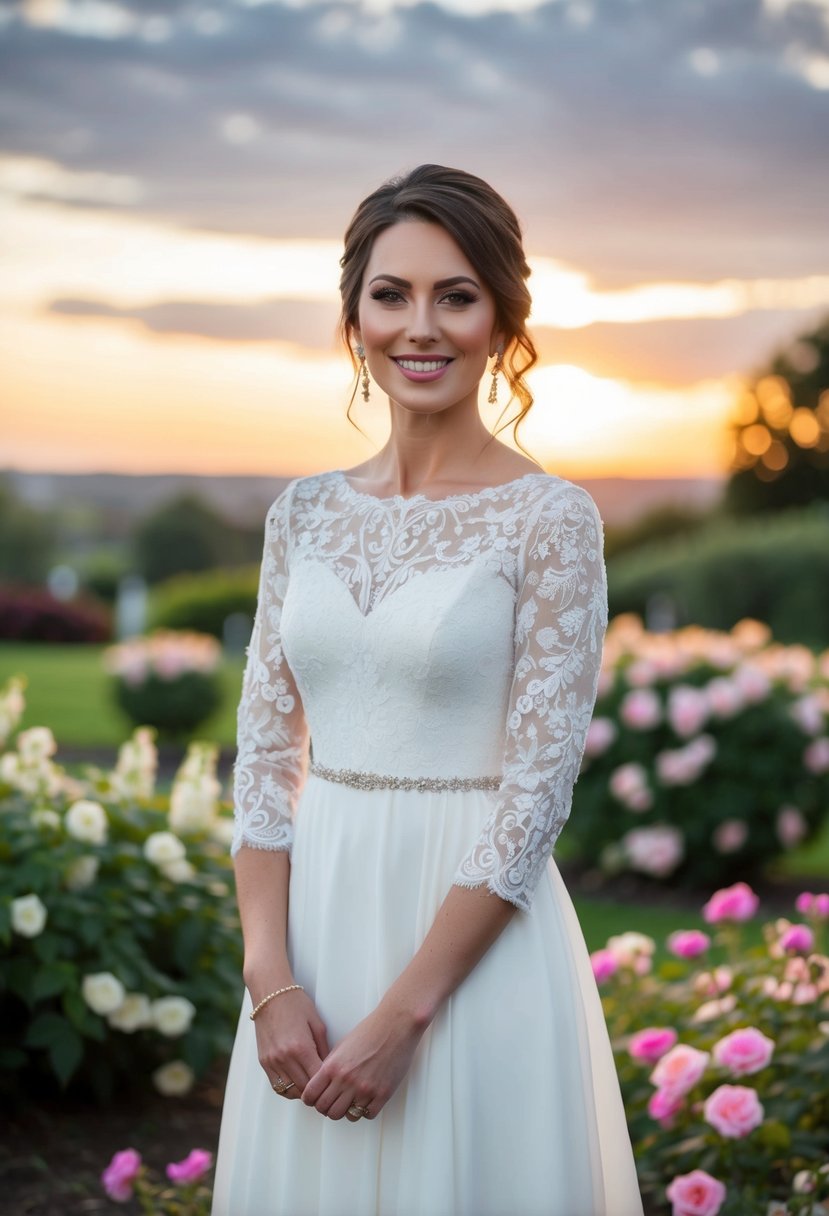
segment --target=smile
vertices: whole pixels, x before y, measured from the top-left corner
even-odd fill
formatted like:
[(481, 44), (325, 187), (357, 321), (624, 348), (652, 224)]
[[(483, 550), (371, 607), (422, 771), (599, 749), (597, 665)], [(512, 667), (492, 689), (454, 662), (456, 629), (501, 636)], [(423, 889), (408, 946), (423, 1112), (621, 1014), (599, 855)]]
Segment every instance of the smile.
[(432, 373), (443, 370), (452, 360), (448, 358), (436, 359), (395, 358), (394, 360), (401, 369), (412, 372), (419, 373)]

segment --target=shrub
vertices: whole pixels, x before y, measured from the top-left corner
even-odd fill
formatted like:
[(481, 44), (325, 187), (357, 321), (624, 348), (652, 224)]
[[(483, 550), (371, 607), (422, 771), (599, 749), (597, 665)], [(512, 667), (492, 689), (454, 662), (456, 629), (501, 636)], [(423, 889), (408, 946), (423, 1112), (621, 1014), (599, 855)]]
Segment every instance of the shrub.
[(201, 574), (181, 575), (168, 579), (153, 591), (150, 609), (150, 619), (153, 626), (171, 629), (190, 629), (222, 638), (226, 619), (236, 613), (249, 618), (248, 635), (254, 618), (258, 580), (258, 566), (251, 566), (233, 570), (219, 570)]
[(176, 735), (191, 731), (209, 718), (221, 702), (222, 686), (218, 671), (222, 656), (221, 647), (213, 637), (192, 632), (157, 630), (146, 636), (133, 638), (108, 648), (101, 657), (105, 668), (113, 676), (112, 687), (116, 702), (135, 724), (153, 726), (165, 734)]
[(803, 643), (818, 648), (829, 646), (829, 615), (825, 612), (829, 596), (829, 511), (821, 505), (808, 509), (790, 510), (760, 519), (738, 520), (719, 519), (688, 537), (677, 537), (668, 543), (655, 543), (608, 560), (609, 601), (612, 615), (633, 612), (645, 617), (650, 600), (666, 597), (674, 609), (677, 625), (694, 624), (726, 630), (746, 616), (766, 621), (779, 641)]
[[(829, 959), (824, 952), (829, 895), (801, 894), (795, 905), (804, 920), (794, 925), (782, 918), (763, 927), (764, 944), (748, 948), (741, 939), (741, 924), (755, 916), (758, 900), (746, 883), (714, 893), (703, 910), (711, 935), (692, 930), (670, 935), (667, 944), (672, 957), (653, 973), (654, 940), (640, 934), (620, 934), (591, 956), (614, 1049), (644, 1198), (662, 1212), (666, 1192), (675, 1213), (703, 1211), (710, 1216), (786, 1216), (790, 1213), (824, 1213), (829, 1207), (829, 1091), (824, 1083), (829, 1065)], [(689, 1205), (692, 1194), (701, 1206)]]
[(3, 640), (66, 643), (95, 643), (109, 641), (112, 636), (111, 613), (105, 605), (88, 595), (78, 596), (68, 601), (59, 600), (44, 588), (22, 584), (0, 583), (0, 636)]
[(630, 869), (660, 880), (702, 887), (758, 873), (771, 858), (815, 835), (829, 806), (829, 652), (818, 658), (804, 647), (775, 644), (762, 624), (745, 620), (727, 634), (691, 627), (665, 634), (646, 633), (637, 617), (621, 616), (611, 622), (606, 639), (596, 708), (589, 730), (576, 794), (578, 809), (567, 828), (568, 842), (609, 872)]
[[(187, 1092), (194, 1080), (230, 1050), (241, 994), (241, 939), (228, 848), (233, 825), (215, 773), (217, 748), (212, 744), (194, 743), (174, 780), (169, 800), (153, 792), (157, 759), (152, 729), (140, 728), (124, 746), (111, 773), (89, 766), (83, 779), (69, 775), (52, 760), (56, 744), (47, 728), (34, 727), (17, 735), (16, 746), (0, 754), (0, 940), (5, 946), (0, 969), (0, 1066), (7, 1099), (27, 1097), (32, 1087), (68, 1087), (107, 1098), (116, 1088), (151, 1085), (170, 1096)], [(14, 680), (0, 697), (0, 742), (13, 730), (23, 708), (21, 681)]]

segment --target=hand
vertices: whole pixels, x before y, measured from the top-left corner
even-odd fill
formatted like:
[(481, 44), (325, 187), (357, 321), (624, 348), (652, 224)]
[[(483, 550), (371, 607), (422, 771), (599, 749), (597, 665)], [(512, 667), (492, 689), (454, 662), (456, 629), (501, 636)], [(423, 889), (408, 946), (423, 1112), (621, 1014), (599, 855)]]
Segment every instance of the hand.
[(354, 1122), (359, 1118), (347, 1114), (349, 1107), (355, 1104), (368, 1108), (367, 1118), (374, 1118), (391, 1097), (410, 1066), (413, 1055), (427, 1024), (421, 1024), (401, 1009), (381, 1004), (351, 1030), (325, 1058), (302, 1092), (302, 1101), (331, 1119), (338, 1120), (345, 1116)]
[(271, 1085), (279, 1078), (286, 1082), (294, 1082), (293, 1086), (280, 1096), (294, 1100), (300, 1097), (310, 1077), (314, 1075), (329, 1052), (326, 1029), (313, 1001), (304, 990), (296, 989), (274, 997), (254, 1018), (259, 1061)]

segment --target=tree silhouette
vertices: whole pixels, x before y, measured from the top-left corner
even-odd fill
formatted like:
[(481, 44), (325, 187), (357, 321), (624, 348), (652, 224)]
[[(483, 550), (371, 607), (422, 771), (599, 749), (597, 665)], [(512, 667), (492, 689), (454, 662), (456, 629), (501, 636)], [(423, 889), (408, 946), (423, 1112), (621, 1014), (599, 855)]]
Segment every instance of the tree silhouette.
[(786, 349), (775, 356), (766, 370), (760, 371), (742, 395), (729, 425), (733, 442), (731, 475), (725, 491), (725, 507), (737, 514), (805, 505), (815, 500), (829, 500), (829, 316), (814, 331), (801, 335)]

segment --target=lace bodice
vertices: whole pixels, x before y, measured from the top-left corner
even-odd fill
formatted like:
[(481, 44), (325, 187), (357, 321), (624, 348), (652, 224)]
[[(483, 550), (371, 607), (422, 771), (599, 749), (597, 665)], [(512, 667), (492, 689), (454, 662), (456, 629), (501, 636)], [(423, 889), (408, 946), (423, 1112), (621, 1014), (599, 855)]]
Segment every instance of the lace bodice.
[(531, 472), (504, 485), (436, 500), (423, 496), (378, 498), (353, 489), (341, 469), (291, 480), (268, 510), (256, 612), (238, 710), (238, 751), (234, 769), (235, 855), (243, 845), (291, 851), (295, 808), (306, 777), (309, 751), (320, 765), (402, 776), (501, 776), (489, 814), (456, 870), (456, 884), (487, 887), (525, 911), (570, 809), (597, 689), (607, 609), (602, 523), (593, 500), (584, 488), (552, 475)]

